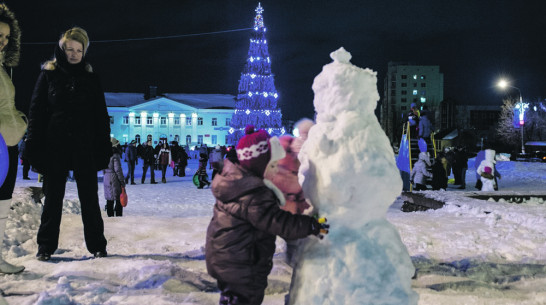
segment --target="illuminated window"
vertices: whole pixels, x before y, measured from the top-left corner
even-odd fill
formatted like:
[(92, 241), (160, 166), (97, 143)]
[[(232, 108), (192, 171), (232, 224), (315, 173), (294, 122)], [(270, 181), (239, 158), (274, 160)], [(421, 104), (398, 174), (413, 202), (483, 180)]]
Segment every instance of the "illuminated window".
[(203, 118), (202, 117), (198, 117), (197, 120), (197, 124), (198, 126), (202, 126), (203, 124)]
[(421, 79), (423, 80), (427, 78), (426, 77), (425, 75), (421, 75), (420, 78)]
[(425, 103), (426, 102), (426, 98), (425, 97), (421, 97), (420, 99), (421, 103)]
[(190, 117), (186, 117), (186, 126), (191, 126), (192, 124), (192, 118)]
[(413, 75), (413, 79), (416, 80), (417, 79), (417, 75)]
[(212, 118), (211, 126), (212, 125), (213, 126), (217, 126), (217, 118)]
[(418, 90), (413, 90), (413, 95), (417, 95), (418, 94)]
[(122, 124), (124, 125), (128, 125), (129, 123), (129, 116), (123, 116), (123, 119)]

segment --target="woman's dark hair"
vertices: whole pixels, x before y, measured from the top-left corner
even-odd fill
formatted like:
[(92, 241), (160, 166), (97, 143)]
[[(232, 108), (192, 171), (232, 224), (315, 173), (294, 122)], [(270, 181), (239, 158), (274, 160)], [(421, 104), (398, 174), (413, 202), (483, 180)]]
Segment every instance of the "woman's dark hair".
[(10, 28), (10, 36), (9, 41), (3, 52), (4, 52), (4, 65), (8, 67), (13, 67), (18, 65), (20, 57), (20, 48), (21, 32), (17, 21), (13, 12), (4, 4), (0, 2), (0, 22), (8, 24)]

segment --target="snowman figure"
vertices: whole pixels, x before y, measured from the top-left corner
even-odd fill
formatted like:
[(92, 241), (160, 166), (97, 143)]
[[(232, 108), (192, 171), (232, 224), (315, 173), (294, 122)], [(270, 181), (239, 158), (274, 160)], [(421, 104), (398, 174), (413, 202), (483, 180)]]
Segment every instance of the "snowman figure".
[(326, 217), (331, 227), (330, 233), (322, 239), (308, 238), (299, 249), (299, 259), (295, 268), (289, 304), (305, 305), (386, 304), (417, 304), (418, 296), (411, 288), (411, 279), (415, 271), (407, 250), (394, 226), (385, 219), (387, 210), (401, 192), (402, 183), (391, 146), (374, 113), (379, 98), (376, 73), (369, 69), (363, 69), (350, 64), (351, 54), (342, 48), (330, 54), (333, 62), (324, 66), (322, 72), (315, 78), (312, 88), (315, 94), (314, 103), (316, 114), (316, 124), (311, 129), (298, 157), (301, 162), (299, 177), (305, 196), (313, 205), (314, 211), (321, 217)]

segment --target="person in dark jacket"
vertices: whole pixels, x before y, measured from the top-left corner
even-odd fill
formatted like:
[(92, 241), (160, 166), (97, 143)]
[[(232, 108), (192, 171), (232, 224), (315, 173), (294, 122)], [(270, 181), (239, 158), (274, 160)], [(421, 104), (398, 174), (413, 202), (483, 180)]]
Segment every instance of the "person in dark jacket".
[(185, 177), (185, 171), (188, 164), (188, 159), (190, 159), (187, 152), (186, 151), (185, 147), (180, 147), (179, 152), (179, 159), (177, 167), (177, 175), (180, 177)]
[(125, 178), (125, 184), (128, 184), (130, 178), (131, 184), (131, 185), (135, 185), (134, 178), (134, 172), (137, 159), (137, 153), (135, 145), (136, 141), (132, 140), (126, 148), (125, 151), (125, 161), (127, 162), (128, 166), (128, 170), (127, 175)]
[[(85, 57), (89, 44), (89, 39), (85, 30), (75, 26), (64, 33), (55, 48), (53, 59), (45, 63), (39, 76), (31, 99), (27, 145), (27, 154), (32, 166), (40, 173), (45, 175), (43, 188), (46, 195), (37, 238), (38, 248), (37, 259), (44, 261), (48, 260), (58, 247), (59, 232), (67, 175), (70, 170), (74, 171), (81, 207), (82, 218), (84, 225), (84, 236), (88, 251), (96, 257), (107, 257), (106, 247), (107, 242), (104, 236), (104, 226), (100, 210), (98, 196), (97, 171), (107, 168), (112, 152), (110, 138), (110, 122), (105, 102), (104, 94), (98, 76), (93, 71)], [(71, 148), (60, 154), (58, 148), (66, 145), (71, 142)]]
[(162, 173), (162, 183), (166, 183), (166, 171), (168, 166), (170, 166), (172, 160), (172, 156), (170, 148), (167, 142), (165, 140), (161, 145), (160, 149), (157, 154), (157, 162)]
[(468, 169), (468, 156), (465, 147), (456, 147), (454, 154), (454, 160), (453, 171), (455, 180), (454, 184), (459, 185), (458, 189), (466, 189), (466, 172)]
[(120, 197), (122, 190), (126, 185), (121, 164), (119, 142), (116, 138), (111, 138), (113, 154), (108, 165), (107, 169), (103, 170), (103, 186), (105, 199), (107, 200), (106, 209), (108, 217), (112, 217), (115, 216), (120, 217), (122, 216), (123, 208), (120, 201)]
[(267, 164), (282, 159), (284, 151), (277, 138), (271, 138), (263, 129), (253, 133), (254, 129), (247, 127), (246, 134), (237, 144), (237, 153), (240, 164), (235, 164), (226, 159), (221, 173), (217, 174), (213, 181), (212, 192), (216, 200), (211, 221), (207, 229), (206, 248), (206, 264), (208, 273), (216, 279), (220, 293), (220, 304), (261, 304), (263, 299), (268, 277), (273, 265), (272, 261), (275, 248), (276, 235), (289, 239), (303, 238), (309, 235), (317, 235), (321, 233), (321, 225), (312, 217), (305, 215), (294, 215), (289, 212), (281, 210), (279, 205), (282, 198), (277, 197), (273, 184), (264, 182), (264, 174)]
[(26, 156), (26, 136), (25, 138), (24, 136), (19, 145), (19, 159), (20, 159), (23, 166), (22, 175), (23, 173), (23, 180), (31, 180), (29, 176), (29, 172), (31, 167), (27, 157)]
[(150, 169), (151, 184), (158, 184), (155, 180), (154, 169), (156, 158), (154, 153), (154, 149), (152, 146), (152, 142), (153, 141), (149, 140), (143, 144), (142, 150), (142, 154), (141, 156), (143, 160), (143, 172), (141, 182), (144, 185), (146, 174), (149, 167)]
[(207, 169), (207, 165), (208, 159), (206, 154), (202, 153), (200, 153), (199, 166), (196, 174), (197, 174), (199, 182), (198, 189), (202, 189), (205, 186), (210, 186), (211, 183), (208, 180), (208, 175), (206, 171)]
[(447, 190), (448, 182), (448, 178), (446, 172), (447, 164), (447, 160), (443, 153), (439, 153), (435, 160), (435, 161), (432, 167), (432, 180), (431, 184), (433, 190), (441, 190), (439, 189)]

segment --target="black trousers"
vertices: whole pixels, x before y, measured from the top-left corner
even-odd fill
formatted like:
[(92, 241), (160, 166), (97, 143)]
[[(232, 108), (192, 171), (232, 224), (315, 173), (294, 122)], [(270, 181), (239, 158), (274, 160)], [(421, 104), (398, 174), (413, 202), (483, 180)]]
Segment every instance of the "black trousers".
[(8, 172), (3, 184), (0, 187), (0, 200), (4, 200), (11, 199), (15, 185), (18, 167), (18, 154), (19, 154), (17, 145), (13, 146), (8, 146), (8, 150), (9, 166)]
[[(66, 186), (66, 179), (68, 175), (69, 166), (53, 162), (48, 168), (47, 173), (44, 177), (44, 183), (43, 188), (46, 195), (42, 214), (40, 227), (38, 231), (37, 240), (39, 248), (38, 252), (53, 254), (58, 247), (58, 243), (63, 204)], [(107, 242), (104, 236), (104, 226), (99, 205), (98, 192), (97, 171), (91, 166), (87, 165), (74, 168), (74, 174), (81, 206), (81, 214), (84, 230), (84, 236), (87, 248), (89, 252), (94, 253), (100, 251), (105, 251)]]
[(28, 176), (31, 166), (29, 160), (25, 158), (23, 158), (22, 161), (23, 168), (23, 172), (22, 173), (24, 178), (28, 178)]
[(221, 305), (258, 305), (262, 304), (266, 287), (257, 283), (247, 284), (242, 284), (226, 283), (218, 280), (218, 287), (221, 293), (219, 303)]
[(131, 183), (134, 183), (134, 176), (135, 164), (136, 160), (132, 161), (129, 160), (127, 163), (128, 165), (128, 170), (127, 175), (125, 179), (126, 179), (127, 182), (129, 179), (130, 178)]
[(123, 208), (119, 199), (118, 199), (116, 200), (115, 201), (115, 207), (114, 205), (114, 201), (112, 200), (107, 200), (106, 209), (108, 217), (114, 217), (112, 216), (120, 217), (122, 216)]
[(155, 182), (154, 167), (154, 165), (153, 164), (149, 164), (145, 162), (144, 162), (143, 166), (142, 183), (144, 183), (146, 176), (146, 175), (148, 168), (150, 168), (151, 182)]

